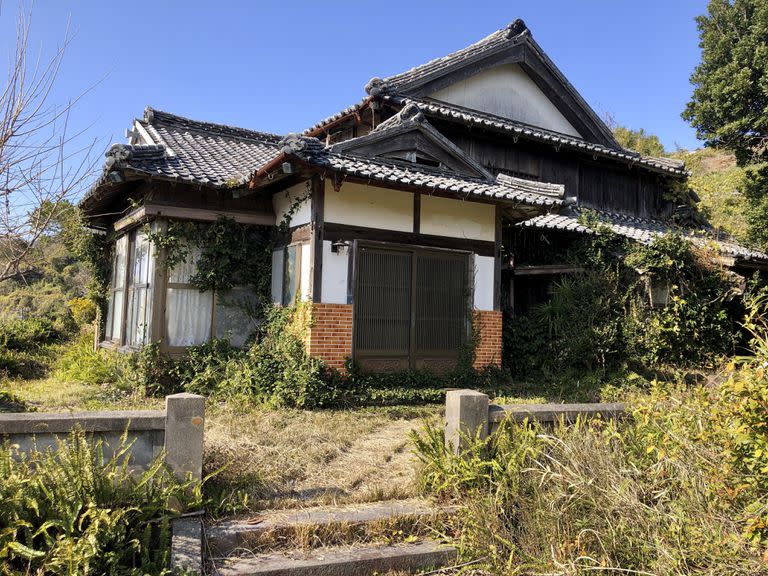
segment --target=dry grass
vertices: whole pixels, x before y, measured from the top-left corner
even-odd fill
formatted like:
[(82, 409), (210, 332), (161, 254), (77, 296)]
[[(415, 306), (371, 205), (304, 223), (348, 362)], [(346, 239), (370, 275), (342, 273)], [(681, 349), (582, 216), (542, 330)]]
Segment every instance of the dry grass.
[(105, 410), (162, 409), (165, 401), (161, 398), (149, 398), (142, 396), (122, 394), (118, 393), (106, 386), (99, 386), (74, 382), (67, 382), (51, 377), (42, 379), (28, 380), (13, 380), (7, 381), (8, 388), (15, 394), (39, 411), (46, 412), (88, 411)]
[(345, 502), (360, 502), (413, 496), (413, 465), (408, 444), (408, 432), (419, 425), (423, 416), (438, 409), (411, 410), (405, 413), (390, 409), (372, 410), (342, 410), (326, 411), (272, 410), (215, 406), (209, 410), (206, 432), (206, 472), (219, 471), (214, 481), (224, 492), (223, 497), (235, 498), (232, 509), (256, 510), (266, 507), (292, 507)]

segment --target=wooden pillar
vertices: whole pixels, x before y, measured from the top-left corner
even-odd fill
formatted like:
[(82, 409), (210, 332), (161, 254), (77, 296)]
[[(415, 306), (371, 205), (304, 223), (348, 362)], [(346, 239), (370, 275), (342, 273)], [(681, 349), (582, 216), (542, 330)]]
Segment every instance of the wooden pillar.
[(310, 245), (310, 256), (311, 260), (310, 267), (312, 271), (312, 284), (311, 288), (312, 302), (317, 303), (322, 302), (322, 275), (323, 253), (324, 227), (324, 208), (325, 182), (321, 179), (319, 175), (314, 175), (311, 180), (311, 222)]

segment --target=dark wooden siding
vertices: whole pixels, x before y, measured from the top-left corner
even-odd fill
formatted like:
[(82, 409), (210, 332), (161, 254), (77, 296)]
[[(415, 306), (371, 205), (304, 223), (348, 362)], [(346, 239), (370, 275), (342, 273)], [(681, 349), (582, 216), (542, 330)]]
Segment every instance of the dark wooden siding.
[(504, 138), (492, 132), (461, 130), (454, 124), (440, 123), (437, 128), (472, 157), (494, 173), (503, 172), (512, 175), (565, 185), (568, 196), (577, 198), (580, 204), (593, 208), (645, 217), (664, 217), (669, 215), (672, 206), (664, 200), (665, 181), (663, 177), (638, 168), (606, 159), (597, 159), (563, 148), (559, 149), (521, 139), (516, 142), (511, 138)]

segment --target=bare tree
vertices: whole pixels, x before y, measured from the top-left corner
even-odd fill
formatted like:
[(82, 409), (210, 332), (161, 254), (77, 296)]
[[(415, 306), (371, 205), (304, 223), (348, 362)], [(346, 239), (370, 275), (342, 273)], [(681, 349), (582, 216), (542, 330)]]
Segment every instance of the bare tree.
[(30, 58), (30, 14), (21, 7), (18, 14), (15, 52), (11, 53), (7, 80), (0, 92), (0, 282), (22, 276), (35, 268), (36, 245), (55, 221), (59, 208), (79, 194), (94, 172), (93, 154), (95, 141), (82, 146), (83, 132), (73, 132), (69, 125), (71, 110), (82, 94), (62, 105), (55, 104), (52, 94), (71, 35), (67, 29), (63, 42), (50, 59)]

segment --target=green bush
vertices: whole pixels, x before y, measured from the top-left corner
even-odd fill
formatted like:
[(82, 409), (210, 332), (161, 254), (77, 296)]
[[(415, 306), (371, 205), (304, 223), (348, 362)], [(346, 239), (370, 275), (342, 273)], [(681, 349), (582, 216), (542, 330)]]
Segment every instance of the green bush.
[(115, 351), (100, 349), (94, 350), (92, 334), (84, 333), (63, 348), (55, 364), (55, 377), (63, 380), (95, 385), (108, 384), (120, 384), (124, 379), (127, 372), (127, 359)]
[(765, 493), (743, 489), (745, 476), (733, 467), (731, 428), (718, 416), (724, 402), (721, 389), (679, 387), (655, 389), (651, 395), (631, 398), (631, 416), (621, 423), (607, 423), (599, 420), (546, 429), (532, 423), (514, 424), (506, 421), (487, 441), (472, 440), (464, 453), (456, 456), (445, 448), (442, 426), (430, 425), (413, 439), (422, 465), (419, 478), (424, 491), (465, 505), (458, 522), (458, 541), (466, 557), (478, 558), (491, 574), (541, 573), (571, 575), (591, 573), (751, 575), (768, 573), (757, 549), (741, 533), (749, 523), (754, 502), (765, 502)]
[[(597, 374), (606, 379), (630, 367), (634, 370), (660, 369), (670, 365), (686, 367), (705, 367), (714, 365), (725, 355), (733, 354), (740, 334), (735, 320), (743, 309), (734, 303), (735, 292), (732, 281), (721, 268), (712, 264), (708, 250), (693, 247), (685, 238), (674, 235), (661, 236), (648, 246), (625, 241), (592, 222), (591, 227), (601, 230), (601, 236), (578, 244), (570, 256), (586, 270), (562, 279), (553, 286), (551, 299), (523, 316), (508, 318), (503, 327), (504, 363), (514, 377), (557, 381), (564, 374)], [(655, 307), (650, 304), (650, 287), (668, 289), (667, 305)]]
[(128, 464), (130, 445), (123, 441), (111, 457), (107, 455), (107, 447), (102, 443), (91, 444), (84, 432), (76, 430), (53, 451), (22, 454), (7, 444), (0, 449), (0, 547), (3, 574), (29, 574), (136, 575), (169, 573), (170, 520), (181, 511), (201, 505), (199, 485), (192, 482), (178, 483), (159, 458), (143, 473), (133, 473)]

